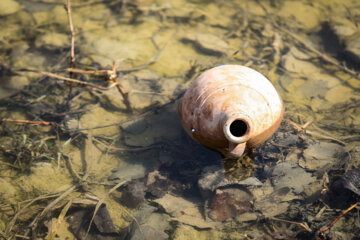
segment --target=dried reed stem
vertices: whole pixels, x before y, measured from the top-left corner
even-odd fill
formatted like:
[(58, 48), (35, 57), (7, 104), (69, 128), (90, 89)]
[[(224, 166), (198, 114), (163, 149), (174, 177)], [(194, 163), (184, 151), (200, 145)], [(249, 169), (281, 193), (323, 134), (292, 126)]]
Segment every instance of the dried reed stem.
[(38, 125), (51, 126), (57, 126), (56, 123), (52, 122), (40, 121), (21, 120), (9, 119), (1, 119), (0, 122), (6, 122), (22, 124)]
[[(64, 6), (68, 16), (69, 26), (70, 26), (71, 38), (71, 51), (70, 64), (70, 68), (75, 68), (75, 33), (74, 29), (73, 24), (71, 13), (71, 0), (67, 0), (67, 5)], [(72, 93), (72, 83), (69, 83), (69, 90), (68, 97), (66, 103), (66, 104), (69, 109), (69, 103), (71, 99)], [(69, 78), (73, 78), (73, 72), (69, 72)]]
[(360, 79), (359, 73), (346, 67), (347, 66), (342, 65), (335, 59), (323, 53), (316, 49), (307, 42), (302, 39), (297, 35), (286, 29), (277, 25), (275, 25), (276, 27), (303, 45), (306, 49), (315, 54), (324, 61), (331, 64), (336, 66), (343, 71), (349, 74), (358, 79)]
[(346, 214), (354, 208), (360, 204), (360, 201), (357, 202), (349, 207), (349, 208), (344, 211), (338, 216), (328, 225), (322, 229), (320, 231), (318, 234), (319, 238), (323, 240), (324, 239), (326, 239), (324, 235), (324, 231), (325, 232), (331, 229), (334, 224), (339, 220)]

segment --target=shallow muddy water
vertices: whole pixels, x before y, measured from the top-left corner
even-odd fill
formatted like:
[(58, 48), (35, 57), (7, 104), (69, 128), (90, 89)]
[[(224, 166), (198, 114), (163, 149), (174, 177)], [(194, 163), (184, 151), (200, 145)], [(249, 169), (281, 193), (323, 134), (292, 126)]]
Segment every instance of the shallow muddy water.
[[(289, 239), (360, 239), (359, 206), (355, 207), (326, 231), (322, 231), (343, 211), (359, 201), (360, 187), (360, 75), (360, 40), (359, 36), (360, 4), (356, 0), (280, 1), (140, 0), (136, 1), (34, 0), (0, 0), (0, 238), (10, 239)], [(187, 136), (181, 125), (177, 111), (180, 99), (192, 80), (205, 70), (221, 64), (236, 64), (248, 66), (260, 72), (270, 80), (282, 98), (285, 106), (285, 115), (279, 130), (253, 153), (241, 159), (229, 159), (200, 145)], [(71, 25), (74, 29), (72, 45)]]

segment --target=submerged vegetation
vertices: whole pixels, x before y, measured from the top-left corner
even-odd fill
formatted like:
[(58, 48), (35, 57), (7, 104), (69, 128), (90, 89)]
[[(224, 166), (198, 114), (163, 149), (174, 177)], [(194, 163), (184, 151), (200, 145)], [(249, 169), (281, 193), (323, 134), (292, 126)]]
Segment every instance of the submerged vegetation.
[[(358, 29), (360, 6), (356, 1), (320, 1), (312, 3), (305, 1), (152, 1), (94, 1), (68, 0), (65, 4), (50, 0), (0, 0), (0, 239), (140, 239), (146, 236), (150, 239), (312, 239), (318, 237), (336, 239), (351, 239), (360, 235), (359, 218), (353, 209), (359, 204), (360, 152), (359, 68), (360, 64)], [(200, 72), (223, 63), (241, 64), (257, 69), (270, 79), (284, 100), (286, 115), (280, 130), (267, 142), (241, 161), (226, 159), (196, 144), (184, 134), (177, 116), (177, 104), (187, 86)]]

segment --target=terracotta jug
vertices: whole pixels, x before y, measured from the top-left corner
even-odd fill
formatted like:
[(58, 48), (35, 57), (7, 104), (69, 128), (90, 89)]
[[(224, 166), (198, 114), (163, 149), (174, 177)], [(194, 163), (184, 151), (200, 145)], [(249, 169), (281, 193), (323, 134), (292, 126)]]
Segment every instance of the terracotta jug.
[(277, 92), (269, 80), (258, 72), (248, 67), (237, 65), (220, 65), (204, 72), (192, 82), (182, 99), (179, 108), (179, 113), (183, 126), (188, 134), (200, 143), (207, 147), (218, 151), (227, 156), (241, 157), (245, 150), (254, 148), (262, 143), (270, 137), (278, 128), (282, 120), (284, 110), (282, 101)]

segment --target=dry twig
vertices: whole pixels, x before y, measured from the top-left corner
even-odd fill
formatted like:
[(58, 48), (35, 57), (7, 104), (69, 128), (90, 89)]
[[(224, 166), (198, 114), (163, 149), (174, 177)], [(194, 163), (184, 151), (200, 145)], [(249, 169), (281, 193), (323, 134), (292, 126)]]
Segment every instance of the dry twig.
[(300, 126), (296, 123), (290, 120), (287, 121), (299, 132), (304, 132), (304, 133), (321, 139), (330, 140), (337, 142), (343, 145), (345, 145), (347, 144), (343, 141), (334, 137), (330, 134), (325, 131), (321, 129), (322, 130), (317, 129), (317, 131), (313, 131), (306, 128), (310, 125), (310, 123), (313, 121), (310, 121), (306, 123), (302, 126)]
[[(71, 53), (70, 64), (70, 68), (75, 68), (75, 33), (72, 20), (71, 11), (71, 0), (67, 0), (67, 5), (64, 6), (68, 16), (69, 23), (71, 35)], [(71, 99), (72, 91), (72, 85), (70, 82), (69, 87), (69, 91), (66, 105), (69, 106), (69, 103)], [(71, 72), (69, 72), (69, 78), (73, 78), (73, 73)]]
[(64, 70), (72, 73), (77, 72), (75, 73), (89, 74), (96, 75), (105, 74), (109, 76), (109, 80), (113, 81), (115, 84), (110, 87), (116, 86), (123, 99), (123, 101), (128, 111), (131, 113), (132, 111), (131, 105), (129, 100), (128, 93), (125, 89), (121, 84), (118, 78), (117, 71), (117, 62), (113, 60), (113, 68), (110, 70), (98, 70), (92, 71), (77, 69), (70, 68)]
[(308, 43), (302, 39), (297, 35), (286, 29), (276, 24), (274, 24), (274, 26), (283, 32), (287, 34), (300, 43), (308, 50), (314, 53), (315, 54), (324, 61), (333, 65), (334, 65), (345, 72), (350, 74), (354, 77), (358, 79), (360, 79), (359, 73), (346, 67), (347, 66), (342, 65), (335, 59), (323, 53), (316, 49)]
[(324, 208), (323, 206), (317, 214), (316, 213), (315, 220), (319, 220), (321, 216), (327, 208), (325, 205)]
[(0, 123), (3, 122), (15, 123), (22, 124), (38, 125), (51, 126), (57, 126), (57, 124), (53, 122), (41, 121), (37, 121), (23, 120), (7, 119), (2, 119), (1, 118)]
[(120, 94), (122, 95), (123, 101), (127, 109), (131, 114), (132, 110), (129, 100), (128, 96), (128, 92), (126, 92), (126, 91), (120, 83), (120, 82), (117, 75), (117, 62), (115, 61), (113, 61), (113, 68), (111, 72), (109, 72), (110, 80), (112, 80), (115, 84), (116, 82), (116, 86)]
[(110, 150), (121, 151), (143, 151), (148, 150), (154, 148), (154, 145), (143, 147), (135, 147), (129, 148), (131, 147), (124, 148), (116, 147), (112, 146), (113, 143), (109, 145), (95, 138), (93, 138), (93, 141), (98, 143), (102, 145), (106, 150), (106, 152), (109, 152)]
[(28, 226), (28, 230), (26, 231), (25, 236), (28, 236), (30, 233), (30, 231), (34, 231), (36, 228), (38, 224), (43, 218), (46, 214), (54, 208), (56, 204), (66, 197), (75, 190), (78, 186), (75, 185), (69, 188), (59, 196), (47, 205), (42, 212), (38, 214)]
[(325, 232), (331, 229), (335, 223), (339, 220), (346, 214), (354, 208), (360, 204), (360, 201), (357, 202), (344, 211), (338, 216), (328, 225), (319, 231), (318, 235), (320, 239), (325, 240), (324, 232)]
[(57, 219), (52, 224), (51, 232), (49, 232), (46, 239), (54, 239), (57, 233), (58, 229), (58, 228), (64, 220), (65, 216), (72, 204), (74, 200), (74, 198), (73, 198), (68, 201), (68, 202), (63, 208)]
[(300, 223), (301, 222), (296, 222), (287, 220), (274, 217), (273, 217), (270, 219), (277, 221), (285, 222), (288, 223), (297, 225), (303, 228), (307, 231), (310, 232), (312, 232), (311, 228), (310, 228), (306, 222)]
[(58, 196), (62, 193), (53, 193), (55, 194), (50, 194), (37, 197), (38, 198), (33, 199), (30, 201), (23, 207), (18, 211), (17, 212), (11, 220), (7, 225), (5, 229), (5, 235), (8, 236), (9, 236), (10, 232), (11, 232), (13, 227), (16, 222), (17, 218), (29, 207), (34, 203), (37, 201), (45, 199), (53, 198)]
[[(105, 91), (110, 89), (116, 86), (117, 84), (118, 83), (114, 83), (110, 85), (107, 87), (105, 87), (98, 85), (86, 82), (78, 80), (65, 77), (53, 73), (47, 72), (38, 72), (41, 74), (58, 79), (64, 81), (78, 84), (88, 86), (94, 88), (96, 88), (100, 90), (105, 90)], [(32, 71), (34, 70), (30, 70), (28, 71)]]

